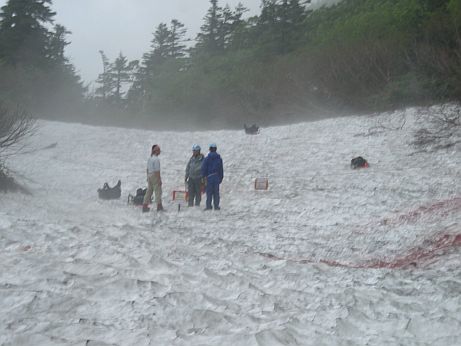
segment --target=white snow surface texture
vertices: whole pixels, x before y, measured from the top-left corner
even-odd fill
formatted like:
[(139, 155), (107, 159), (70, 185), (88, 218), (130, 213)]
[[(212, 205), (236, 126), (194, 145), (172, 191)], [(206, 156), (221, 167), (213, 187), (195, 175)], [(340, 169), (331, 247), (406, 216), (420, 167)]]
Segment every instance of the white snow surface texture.
[[(340, 118), (262, 129), (259, 135), (246, 135), (244, 131), (162, 132), (40, 121), (38, 132), (26, 141), (34, 151), (9, 158), (7, 165), (32, 194), (0, 193), (0, 345), (268, 345), (461, 345), (461, 268), (460, 231), (461, 163), (459, 133), (452, 144), (435, 151), (412, 146), (414, 132), (430, 125), (426, 115), (414, 108), (391, 113)], [(184, 189), (184, 172), (194, 142), (205, 148), (215, 141), (224, 162), (224, 180), (221, 186), (221, 211), (203, 211), (204, 206), (188, 208), (172, 200), (172, 191)], [(160, 144), (165, 213), (142, 213), (140, 208), (127, 204), (127, 195), (146, 185), (145, 172), (151, 145)], [(97, 190), (107, 181), (111, 186), (122, 180), (122, 198), (112, 201), (98, 200)], [(371, 164), (368, 169), (351, 170), (350, 159), (361, 154)], [(268, 191), (254, 191), (254, 178), (268, 177)]]

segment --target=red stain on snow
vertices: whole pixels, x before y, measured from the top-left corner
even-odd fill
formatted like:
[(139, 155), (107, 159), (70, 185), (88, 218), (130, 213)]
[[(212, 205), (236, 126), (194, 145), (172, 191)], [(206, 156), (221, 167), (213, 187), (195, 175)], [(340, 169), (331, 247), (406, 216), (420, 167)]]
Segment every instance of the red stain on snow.
[[(431, 239), (425, 239), (420, 246), (409, 249), (405, 255), (389, 260), (383, 260), (379, 259), (367, 261), (360, 263), (345, 263), (334, 260), (324, 259), (318, 260), (311, 258), (284, 258), (268, 253), (257, 253), (260, 255), (273, 260), (285, 260), (303, 264), (322, 263), (334, 267), (340, 267), (362, 269), (383, 269), (381, 268), (396, 269), (421, 265), (428, 262), (432, 259), (448, 254), (454, 248), (461, 247), (461, 233), (456, 234), (442, 233)], [(441, 216), (446, 216), (461, 209), (461, 198), (455, 198), (435, 203), (429, 206), (422, 206), (414, 210), (391, 219), (384, 219), (379, 223), (387, 225), (397, 225), (409, 222), (414, 222), (424, 215), (437, 213)]]

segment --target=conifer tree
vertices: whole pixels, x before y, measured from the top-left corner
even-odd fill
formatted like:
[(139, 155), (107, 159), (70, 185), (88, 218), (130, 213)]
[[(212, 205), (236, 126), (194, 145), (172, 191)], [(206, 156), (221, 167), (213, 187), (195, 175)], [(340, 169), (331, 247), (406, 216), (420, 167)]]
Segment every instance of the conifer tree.
[(175, 19), (174, 18), (171, 22), (168, 39), (169, 52), (169, 56), (173, 58), (179, 58), (184, 56), (186, 47), (183, 43), (185, 42), (185, 35), (187, 30), (184, 28), (184, 24)]
[(48, 6), (52, 4), (52, 0), (8, 0), (7, 4), (1, 8), (0, 19), (0, 57), (9, 64), (17, 64), (46, 65), (48, 39), (50, 34), (46, 26), (52, 23), (55, 13)]
[(218, 4), (218, 0), (210, 0), (211, 6), (208, 11), (204, 19), (205, 23), (201, 27), (201, 31), (197, 37), (197, 48), (198, 48), (211, 54), (219, 53), (223, 48), (222, 43), (222, 39), (220, 39), (221, 34), (222, 12), (222, 8)]
[(166, 23), (160, 23), (153, 34), (153, 38), (151, 42), (151, 46), (152, 50), (149, 52), (144, 54), (141, 65), (135, 79), (134, 85), (136, 89), (143, 90), (147, 82), (153, 78), (156, 69), (158, 69), (161, 64), (166, 61), (170, 55), (171, 48), (171, 33)]
[(305, 8), (301, 5), (299, 0), (263, 0), (262, 5), (262, 10), (257, 27), (259, 42), (275, 53), (282, 54), (286, 53), (292, 50), (299, 42), (300, 37), (302, 37), (302, 32), (301, 27), (306, 15)]
[(222, 12), (223, 16), (220, 33), (220, 38), (223, 46), (225, 50), (232, 49), (236, 49), (245, 48), (248, 41), (248, 35), (247, 28), (250, 26), (248, 22), (243, 19), (243, 15), (249, 10), (240, 3), (234, 8), (233, 12), (228, 5), (224, 7)]
[(221, 20), (219, 24), (219, 45), (223, 50), (228, 49), (231, 44), (234, 34), (236, 30), (239, 26), (243, 24), (242, 16), (247, 10), (240, 2), (234, 11), (232, 11), (228, 4), (222, 9)]
[(152, 57), (159, 59), (166, 59), (170, 54), (170, 40), (171, 34), (166, 23), (160, 23), (156, 29), (153, 40), (151, 41), (152, 53)]
[(183, 24), (174, 18), (170, 24), (170, 28), (164, 23), (160, 23), (153, 34), (153, 38), (151, 42), (151, 51), (144, 54), (140, 65), (135, 65), (131, 71), (133, 82), (127, 94), (128, 103), (131, 110), (144, 110), (147, 99), (151, 97), (152, 93), (152, 86), (157, 75), (161, 72), (163, 64), (170, 59), (178, 59), (185, 56), (186, 48), (184, 44), (186, 31)]
[(112, 67), (107, 57), (101, 49), (99, 52), (101, 57), (103, 68), (103, 72), (97, 77), (99, 78), (95, 81), (101, 86), (96, 89), (96, 95), (100, 96), (105, 102), (111, 94), (115, 87), (113, 81), (111, 74), (112, 72)]
[(53, 66), (62, 66), (68, 64), (68, 60), (65, 56), (65, 47), (70, 44), (66, 40), (66, 36), (71, 33), (63, 26), (58, 24), (54, 28), (54, 32), (51, 32), (49, 36), (49, 42), (47, 48), (47, 57), (50, 62)]
[(137, 64), (137, 61), (129, 62), (127, 58), (126, 58), (121, 52), (112, 65), (109, 73), (111, 80), (111, 85), (114, 85), (114, 92), (113, 96), (117, 104), (120, 104), (122, 99), (123, 94), (122, 90), (124, 85), (128, 82), (132, 80), (132, 73), (134, 68)]

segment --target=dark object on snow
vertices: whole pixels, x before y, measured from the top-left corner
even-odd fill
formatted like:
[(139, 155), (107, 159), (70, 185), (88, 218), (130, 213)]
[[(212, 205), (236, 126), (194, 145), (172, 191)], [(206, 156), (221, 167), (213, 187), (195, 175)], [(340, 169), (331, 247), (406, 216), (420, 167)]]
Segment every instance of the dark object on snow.
[(128, 196), (128, 204), (133, 204), (138, 206), (143, 204), (145, 193), (146, 195), (147, 189), (148, 188), (142, 189), (143, 188), (138, 188), (136, 192), (136, 195), (134, 196), (130, 194)]
[(51, 149), (57, 147), (57, 144), (59, 143), (55, 142), (51, 144), (42, 148), (43, 149)]
[(0, 192), (4, 192), (5, 193), (9, 191), (15, 192), (18, 191), (28, 195), (32, 195), (31, 194), (25, 187), (20, 184), (13, 178), (9, 176), (9, 175), (2, 171), (1, 166), (0, 169)]
[(117, 184), (113, 188), (109, 187), (108, 182), (104, 183), (104, 185), (102, 189), (98, 189), (98, 194), (100, 199), (110, 200), (111, 199), (116, 199), (120, 198), (121, 194), (121, 181), (119, 180)]
[(259, 132), (259, 127), (255, 124), (254, 124), (250, 126), (246, 126), (248, 125), (244, 124), (245, 133), (248, 134), (258, 134)]
[(351, 167), (352, 169), (363, 168), (367, 168), (369, 167), (368, 163), (363, 157), (359, 156), (360, 157), (353, 158), (351, 161)]

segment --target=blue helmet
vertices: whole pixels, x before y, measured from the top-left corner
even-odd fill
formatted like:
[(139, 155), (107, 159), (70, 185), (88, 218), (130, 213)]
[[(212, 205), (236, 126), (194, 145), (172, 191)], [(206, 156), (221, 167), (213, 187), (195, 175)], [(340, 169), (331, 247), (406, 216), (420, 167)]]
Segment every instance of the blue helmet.
[(217, 145), (215, 143), (211, 143), (209, 146), (209, 148), (217, 148)]
[(192, 150), (195, 151), (200, 151), (201, 149), (201, 148), (198, 144), (194, 144), (192, 147)]

